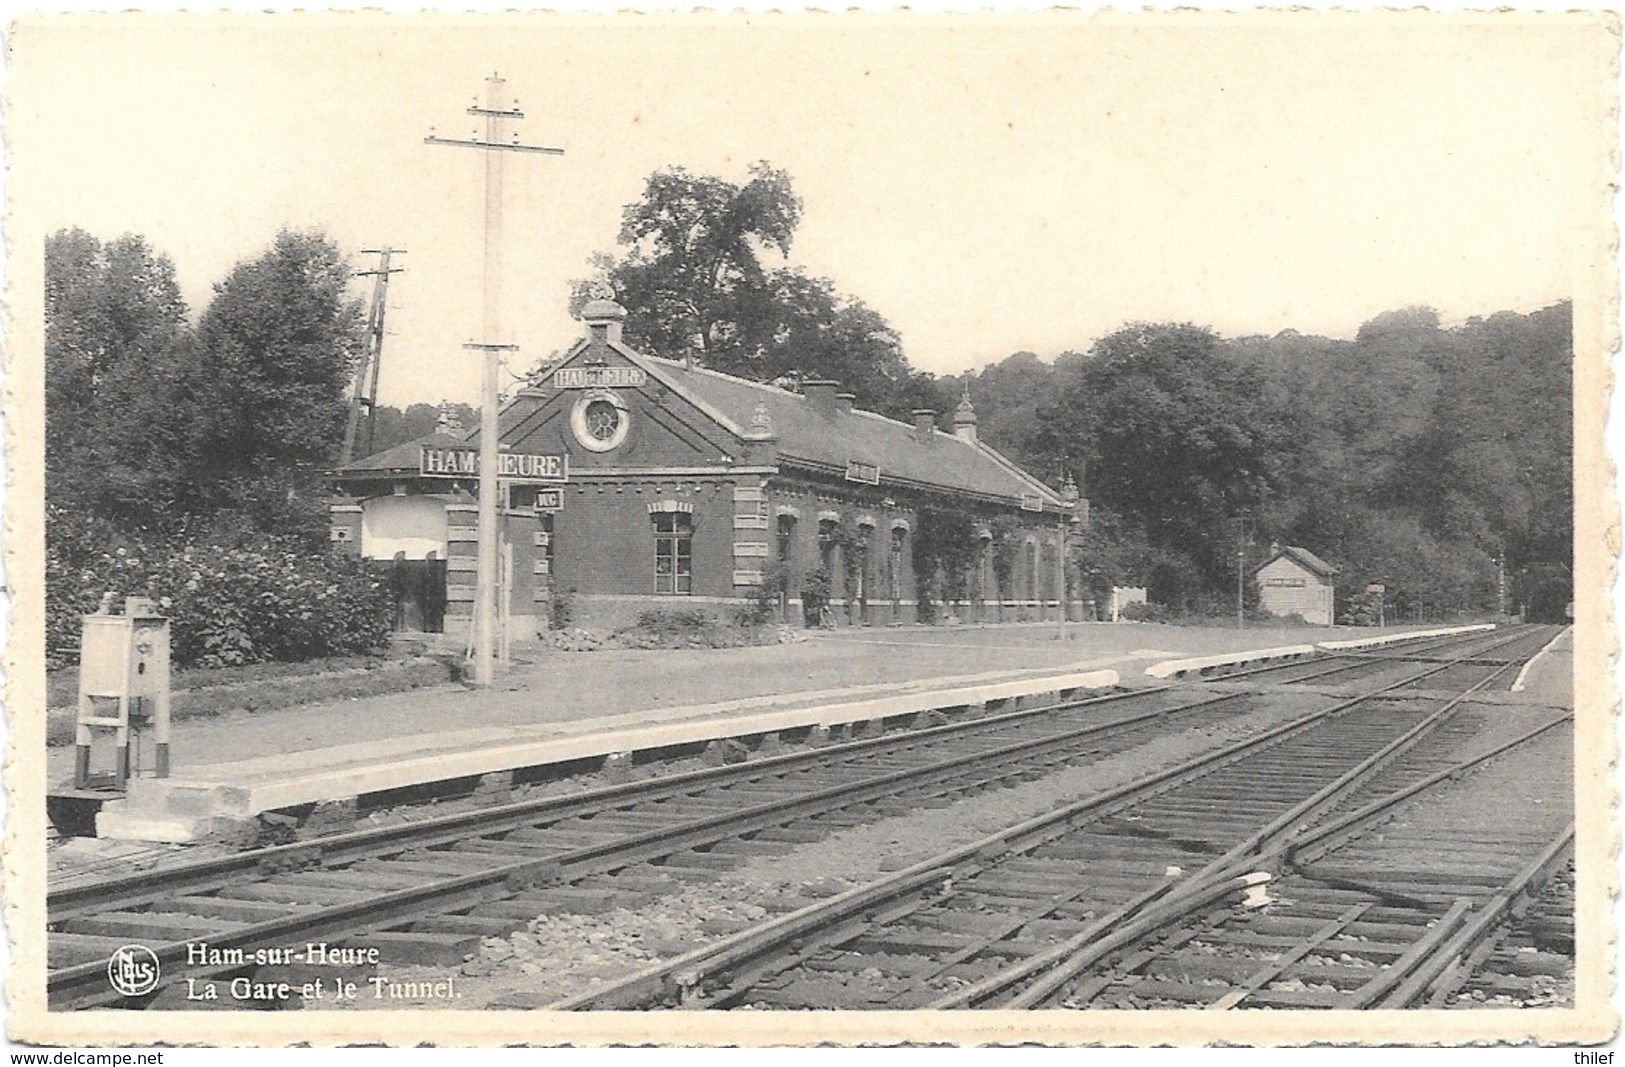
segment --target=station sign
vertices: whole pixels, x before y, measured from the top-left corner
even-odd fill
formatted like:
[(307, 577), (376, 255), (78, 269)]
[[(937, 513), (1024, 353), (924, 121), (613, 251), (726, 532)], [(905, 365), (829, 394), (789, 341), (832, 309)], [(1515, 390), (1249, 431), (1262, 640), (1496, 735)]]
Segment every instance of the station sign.
[(1041, 496), (1037, 494), (1023, 494), (1020, 503), (1021, 510), (1038, 512), (1042, 511), (1043, 501)]
[(878, 486), (880, 473), (878, 465), (856, 460), (848, 460), (844, 480)]
[[(498, 456), (498, 478), (516, 482), (564, 483), (568, 480), (567, 456), (501, 452)], [(423, 445), (420, 454), (420, 477), (471, 478), (479, 475), (479, 451), (477, 447), (440, 447)]]
[(609, 388), (636, 388), (646, 384), (647, 376), (643, 369), (633, 366), (575, 366), (559, 368), (552, 374), (552, 383), (557, 389)]
[(564, 490), (556, 488), (547, 488), (536, 491), (535, 506), (537, 513), (556, 513), (564, 509)]

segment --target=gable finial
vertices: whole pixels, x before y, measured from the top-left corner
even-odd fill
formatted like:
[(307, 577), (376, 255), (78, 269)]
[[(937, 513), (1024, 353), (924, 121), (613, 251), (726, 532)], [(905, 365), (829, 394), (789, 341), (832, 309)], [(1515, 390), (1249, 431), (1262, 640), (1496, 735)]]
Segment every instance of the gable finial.
[(755, 407), (750, 424), (745, 435), (746, 439), (756, 441), (774, 440), (776, 436), (770, 415), (764, 400), (759, 399)]

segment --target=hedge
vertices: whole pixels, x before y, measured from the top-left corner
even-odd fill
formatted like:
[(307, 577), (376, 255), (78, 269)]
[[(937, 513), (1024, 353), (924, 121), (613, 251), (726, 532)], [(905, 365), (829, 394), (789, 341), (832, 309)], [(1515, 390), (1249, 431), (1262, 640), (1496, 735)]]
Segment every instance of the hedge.
[(129, 595), (149, 596), (171, 620), (171, 655), (175, 667), (218, 667), (369, 653), (386, 647), (395, 609), (388, 584), (363, 561), (324, 552), (309, 553), (276, 544), (244, 549), (211, 545), (145, 546), (130, 537), (85, 543), (98, 533), (52, 523), (47, 537), (47, 668), (55, 668), (77, 662), (82, 615), (95, 611), (104, 594), (111, 593), (117, 606)]

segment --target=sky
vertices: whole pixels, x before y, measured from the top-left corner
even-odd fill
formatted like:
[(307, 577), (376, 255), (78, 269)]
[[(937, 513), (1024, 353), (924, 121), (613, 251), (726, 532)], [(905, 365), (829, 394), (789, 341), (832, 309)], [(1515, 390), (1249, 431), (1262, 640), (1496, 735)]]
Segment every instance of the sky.
[(517, 372), (569, 344), (580, 331), (566, 310), (570, 279), (588, 276), (593, 252), (614, 250), (622, 212), (656, 169), (672, 165), (741, 182), (756, 159), (787, 170), (804, 209), (789, 260), (861, 299), (893, 323), (914, 366), (942, 374), (980, 367), (1023, 349), (1050, 358), (1134, 320), (1196, 321), (1229, 336), (1295, 330), (1347, 337), (1378, 312), (1425, 303), (1450, 322), (1503, 309), (1529, 311), (1571, 296), (1596, 238), (1602, 114), (1588, 91), (1603, 61), (1563, 19), (1364, 14), (1007, 16), (999, 22), (875, 16), (419, 18), (310, 16), (54, 19), (12, 33), (9, 155), (16, 249), (68, 225), (108, 238), (133, 231), (171, 258), (194, 314), (233, 264), (261, 253), (282, 227), (324, 230), (347, 251), (389, 245), (406, 250), (391, 285), (379, 399), (391, 404), (477, 398), (478, 360), (461, 345), (480, 338), (484, 168), (480, 152), (424, 144), (425, 135), (468, 137), (475, 121), (464, 112), (497, 71), (523, 110), (522, 140), (564, 148), (565, 156), (509, 156), (504, 171), (500, 336)]

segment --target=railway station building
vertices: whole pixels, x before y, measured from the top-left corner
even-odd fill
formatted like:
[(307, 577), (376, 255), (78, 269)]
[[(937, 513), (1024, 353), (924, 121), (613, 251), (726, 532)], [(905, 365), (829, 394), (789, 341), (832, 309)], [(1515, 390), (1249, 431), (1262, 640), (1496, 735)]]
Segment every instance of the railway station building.
[[(1053, 618), (1064, 608), (1064, 540), (1082, 512), (1074, 491), (1056, 491), (979, 440), (968, 394), (952, 417), (952, 433), (937, 429), (935, 412), (916, 411), (912, 425), (858, 409), (835, 381), (807, 381), (795, 392), (636, 352), (620, 339), (625, 309), (598, 299), (582, 310), (585, 335), (510, 401), (500, 414), (503, 487), (500, 584), (515, 635), (549, 626), (554, 598), (569, 597), (573, 625), (620, 627), (650, 608), (713, 605), (722, 617), (768, 592), (787, 621), (801, 621), (805, 604), (823, 599), (839, 624), (876, 625), (915, 621), (921, 613), (914, 540), (933, 516), (952, 515), (973, 540), (958, 600), (939, 609), (968, 621)], [(440, 432), (333, 471), (332, 536), (336, 549), (376, 560), (395, 560), (401, 629), (459, 629), (472, 614), (477, 534), (477, 434)]]

